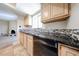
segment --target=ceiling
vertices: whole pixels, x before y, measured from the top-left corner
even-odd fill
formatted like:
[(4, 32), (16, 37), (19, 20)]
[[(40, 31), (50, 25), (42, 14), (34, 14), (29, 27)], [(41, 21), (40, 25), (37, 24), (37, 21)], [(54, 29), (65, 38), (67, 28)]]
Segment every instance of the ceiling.
[(19, 17), (13, 12), (12, 11), (12, 10), (5, 5), (1, 3), (0, 4), (0, 20), (15, 20)]
[(26, 13), (30, 15), (32, 15), (38, 11), (40, 10), (40, 3), (17, 3), (16, 6), (17, 9)]
[(15, 8), (11, 8), (8, 4), (7, 6), (8, 2), (7, 4), (0, 3), (0, 20), (16, 20), (18, 17), (18, 15), (23, 15), (21, 16), (28, 15), (26, 14), (32, 15), (38, 11), (40, 10), (40, 3), (16, 3), (16, 7)]

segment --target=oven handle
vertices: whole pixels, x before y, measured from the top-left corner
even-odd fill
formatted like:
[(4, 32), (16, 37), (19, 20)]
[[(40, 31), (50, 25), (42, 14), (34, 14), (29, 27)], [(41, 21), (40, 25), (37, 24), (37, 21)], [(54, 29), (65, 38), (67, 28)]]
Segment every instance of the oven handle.
[(48, 42), (42, 41), (44, 40), (39, 40), (40, 43), (51, 47), (57, 48), (57, 44), (56, 42), (55, 46), (47, 43)]

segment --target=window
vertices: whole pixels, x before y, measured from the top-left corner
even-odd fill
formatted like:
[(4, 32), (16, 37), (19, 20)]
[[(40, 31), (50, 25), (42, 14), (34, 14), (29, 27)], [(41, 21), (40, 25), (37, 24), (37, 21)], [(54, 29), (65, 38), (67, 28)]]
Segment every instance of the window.
[(38, 12), (40, 13), (35, 13), (37, 14), (33, 15), (32, 20), (32, 28), (42, 28), (41, 17), (41, 12)]

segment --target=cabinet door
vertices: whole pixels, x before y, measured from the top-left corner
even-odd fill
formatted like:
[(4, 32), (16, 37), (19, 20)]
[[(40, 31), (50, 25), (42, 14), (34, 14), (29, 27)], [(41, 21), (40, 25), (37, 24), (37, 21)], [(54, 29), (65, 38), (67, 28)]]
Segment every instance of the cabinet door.
[(24, 26), (29, 25), (29, 16), (25, 16), (24, 19), (24, 25), (26, 25)]
[(70, 4), (66, 3), (64, 5), (64, 13), (65, 15), (69, 15)]
[(42, 3), (41, 6), (42, 18), (42, 20), (46, 20), (45, 21), (49, 19), (50, 19), (50, 4), (48, 3)]
[(79, 56), (79, 51), (76, 50), (72, 48), (61, 45), (59, 49), (59, 55), (62, 56)]
[(20, 31), (20, 44), (23, 45), (24, 43), (24, 33), (21, 33)]
[(24, 35), (24, 44), (23, 42), (24, 48), (27, 48), (27, 37), (25, 33)]
[(30, 56), (34, 55), (33, 54), (33, 37), (28, 35), (27, 34), (28, 39), (26, 40), (28, 40), (27, 45), (27, 51)]
[(42, 22), (45, 23), (51, 22), (54, 21), (59, 21), (64, 20), (69, 17), (69, 4), (67, 3), (43, 3), (42, 5), (41, 3), (42, 16)]
[(64, 17), (63, 16), (68, 14), (68, 4), (62, 3), (52, 3), (51, 6), (51, 18), (53, 18), (53, 19), (57, 17), (62, 17), (60, 16)]

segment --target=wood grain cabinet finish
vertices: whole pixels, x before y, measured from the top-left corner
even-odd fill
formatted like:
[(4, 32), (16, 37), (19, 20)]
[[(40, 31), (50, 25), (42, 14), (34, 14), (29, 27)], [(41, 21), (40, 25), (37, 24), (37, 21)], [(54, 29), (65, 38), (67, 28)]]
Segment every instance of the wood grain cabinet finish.
[(27, 39), (26, 41), (27, 38), (25, 34), (21, 32), (20, 33), (20, 44), (25, 48), (27, 48)]
[(51, 5), (50, 7), (51, 4), (49, 3), (43, 4), (42, 2), (41, 6), (42, 18), (42, 20), (47, 21), (45, 20), (50, 19), (50, 9)]
[(51, 18), (64, 17), (62, 16), (68, 15), (68, 4), (64, 3), (55, 3), (51, 4)]
[(29, 24), (29, 15), (28, 15), (24, 17), (24, 26), (30, 25)]
[(21, 35), (20, 38), (20, 43), (26, 50), (29, 56), (37, 56), (35, 55), (39, 56), (40, 54), (40, 46), (39, 48), (40, 45), (39, 40), (35, 37), (31, 35), (26, 34), (21, 32), (20, 35)]
[(24, 45), (24, 33), (21, 32), (19, 33), (20, 37), (20, 44), (23, 45)]
[(29, 56), (32, 56), (33, 54), (33, 36), (29, 35), (27, 35), (27, 52)]
[(27, 37), (25, 33), (24, 35), (24, 37), (23, 42), (24, 40), (23, 44), (24, 48), (28, 49), (27, 48)]
[(40, 44), (37, 38), (33, 36), (29, 35), (27, 35), (28, 39), (26, 40), (28, 40), (27, 45), (27, 51), (29, 56), (39, 56), (40, 54), (40, 46), (39, 48)]
[(47, 23), (52, 21), (52, 22), (64, 20), (68, 17), (69, 17), (69, 4), (65, 3), (45, 3), (41, 4), (41, 9), (42, 17), (42, 21), (43, 23)]
[(58, 50), (59, 56), (79, 56), (79, 49), (74, 48), (66, 45), (60, 44), (59, 45), (59, 49)]

